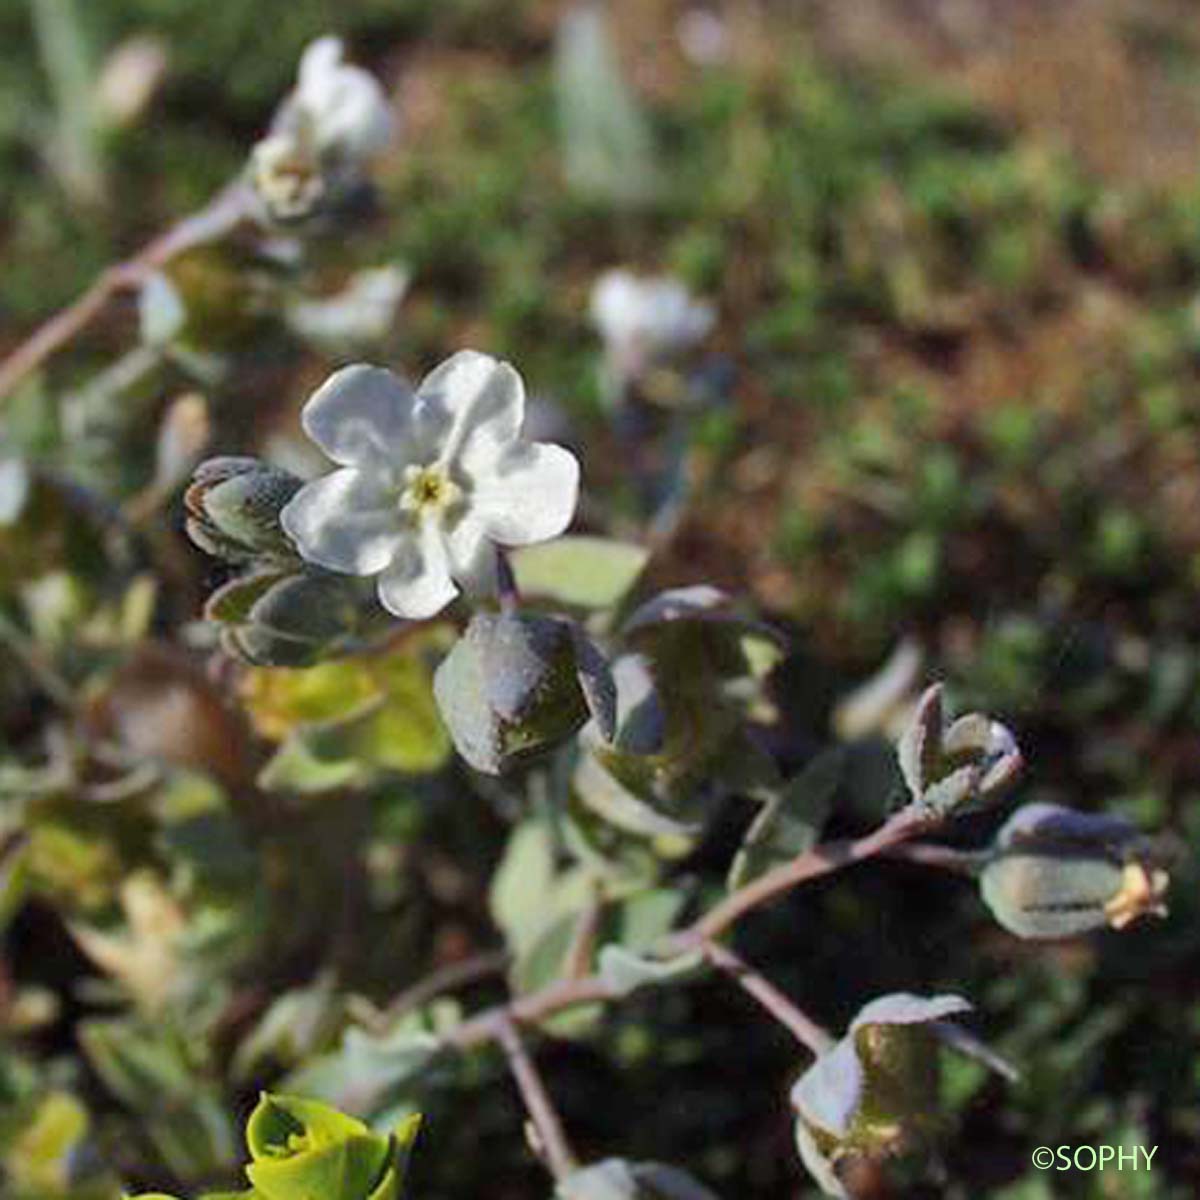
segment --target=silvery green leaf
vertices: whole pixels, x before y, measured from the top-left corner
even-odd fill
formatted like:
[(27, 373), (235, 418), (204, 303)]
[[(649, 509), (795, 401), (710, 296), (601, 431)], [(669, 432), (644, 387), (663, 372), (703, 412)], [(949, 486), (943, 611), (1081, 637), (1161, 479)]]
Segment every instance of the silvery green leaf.
[(599, 761), (594, 753), (585, 753), (581, 758), (572, 779), (573, 787), (581, 802), (619, 828), (644, 837), (671, 837), (692, 838), (699, 834), (701, 827), (699, 823), (675, 819), (657, 810), (621, 782)]
[(364, 767), (352, 759), (343, 758), (325, 759), (315, 753), (307, 738), (300, 733), (295, 733), (287, 739), (261, 769), (256, 780), (258, 786), (268, 792), (296, 792), (304, 795), (320, 793), (354, 785), (362, 780)]
[(341, 1005), (331, 973), (323, 973), (311, 986), (287, 990), (275, 999), (239, 1045), (232, 1062), (232, 1069), (236, 1076), (244, 1078), (271, 1059), (287, 1064), (315, 1053), (341, 1017)]
[(317, 643), (328, 643), (345, 634), (355, 624), (356, 610), (343, 581), (334, 576), (318, 572), (302, 572), (285, 577), (264, 592), (248, 611), (247, 620), (257, 626), (286, 636)]
[(347, 1029), (338, 1050), (309, 1061), (288, 1076), (285, 1082), (289, 1091), (318, 1098), (341, 1108), (364, 1112), (376, 1110), (392, 1097), (403, 1092), (421, 1078), (433, 1065), (443, 1046), (439, 1039), (426, 1031), (403, 1024), (388, 1034), (375, 1036), (353, 1026)]
[(924, 660), (924, 654), (918, 642), (907, 636), (899, 642), (886, 661), (871, 678), (839, 701), (834, 713), (833, 724), (838, 736), (845, 740), (853, 740), (877, 733), (888, 734), (892, 722), (903, 709), (917, 683)]
[(812, 760), (777, 796), (766, 802), (747, 832), (731, 867), (728, 884), (731, 889), (739, 888), (770, 869), (803, 853), (816, 844), (832, 809), (845, 768), (846, 751), (836, 746)]
[(584, 907), (594, 893), (588, 874), (576, 867), (560, 868), (557, 861), (557, 849), (553, 833), (546, 821), (530, 819), (521, 823), (513, 830), (500, 863), (493, 876), (489, 898), (491, 915), (515, 953), (521, 954), (531, 946), (553, 920), (574, 914)]
[(649, 557), (649, 551), (640, 545), (589, 535), (568, 535), (548, 542), (517, 548), (510, 557), (518, 587), (522, 595), (546, 599), (572, 608), (602, 610), (615, 608), (627, 595), (639, 578)]
[(921, 795), (919, 804), (933, 814), (948, 815), (968, 803), (978, 790), (980, 779), (980, 771), (975, 765), (967, 765), (952, 772), (940, 780), (929, 785)]
[(577, 676), (586, 705), (597, 730), (606, 741), (612, 742), (616, 735), (618, 708), (617, 688), (612, 669), (599, 647), (576, 627), (573, 631)]
[(705, 956), (699, 951), (664, 960), (655, 960), (633, 952), (620, 945), (612, 944), (602, 947), (599, 953), (599, 973), (615, 995), (623, 997), (642, 987), (665, 983), (689, 977), (703, 966)]
[(719, 589), (708, 585), (695, 585), (688, 587), (670, 589), (660, 593), (636, 609), (623, 624), (622, 633), (628, 637), (649, 626), (670, 621), (708, 619), (726, 612), (730, 603), (730, 597)]
[(486, 774), (500, 774), (505, 764), (499, 735), (498, 720), (490, 705), (488, 681), (483, 652), (467, 631), (438, 666), (434, 679), (434, 692), (438, 707), (459, 753), (472, 767)]
[(297, 477), (252, 458), (225, 456), (204, 461), (193, 473), (193, 480), (183, 497), (188, 514), (187, 533), (200, 547), (210, 553), (234, 561), (245, 561), (266, 556), (294, 561), (297, 553), (279, 525), (279, 513), (303, 484)]
[(537, 702), (541, 694), (561, 683), (563, 674), (573, 674), (573, 650), (570, 627), (564, 622), (540, 616), (502, 613), (498, 615), (481, 614), (474, 618), (465, 636), (473, 640), (481, 653), (491, 709), (502, 722), (520, 721)]
[(459, 753), (473, 767), (488, 774), (499, 774), (532, 756), (552, 748), (581, 727), (589, 715), (589, 696), (607, 722), (612, 708), (612, 697), (606, 695), (603, 674), (590, 649), (583, 670), (578, 660), (578, 643), (570, 622), (528, 614), (476, 614), (467, 629), (437, 669), (433, 689), (444, 720)]
[(662, 748), (665, 732), (665, 715), (647, 660), (642, 655), (626, 654), (618, 658), (611, 668), (617, 695), (616, 730), (616, 744), (624, 753), (646, 755), (654, 753)]
[(571, 8), (561, 20), (556, 45), (556, 77), (563, 153), (568, 181), (580, 193), (616, 204), (638, 204), (654, 197), (660, 186), (651, 129), (622, 72), (606, 15), (600, 5), (584, 3)]
[(933, 755), (941, 735), (943, 720), (942, 696), (943, 690), (940, 684), (931, 686), (921, 696), (917, 708), (897, 745), (897, 755), (903, 778), (914, 798), (919, 800), (925, 791), (927, 777), (935, 764)]
[(1004, 725), (978, 713), (967, 714), (948, 724), (943, 709), (943, 687), (937, 683), (926, 690), (897, 745), (897, 756), (902, 774), (915, 804), (942, 818), (966, 810), (983, 801), (994, 799), (1015, 780), (1024, 763), (1014, 736)]

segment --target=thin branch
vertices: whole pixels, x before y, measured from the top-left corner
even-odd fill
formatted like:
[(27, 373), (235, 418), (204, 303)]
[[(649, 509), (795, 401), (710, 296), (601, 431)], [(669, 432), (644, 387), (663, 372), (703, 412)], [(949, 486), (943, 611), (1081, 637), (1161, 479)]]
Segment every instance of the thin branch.
[(53, 354), (81, 333), (98, 316), (118, 292), (140, 286), (146, 276), (185, 251), (225, 235), (251, 215), (254, 201), (253, 194), (245, 183), (236, 180), (220, 191), (206, 207), (179, 222), (124, 262), (109, 267), (72, 303), (50, 318), (0, 363), (0, 399), (6, 398), (24, 378)]
[(516, 613), (520, 605), (520, 594), (513, 567), (507, 551), (503, 546), (495, 546), (497, 589), (501, 611), (508, 615)]
[(498, 1025), (497, 1038), (504, 1052), (537, 1136), (537, 1147), (556, 1181), (563, 1181), (577, 1168), (577, 1161), (568, 1142), (558, 1113), (513, 1021), (507, 1018)]
[[(758, 878), (724, 900), (691, 925), (667, 938), (661, 949), (671, 956), (702, 949), (738, 922), (744, 916), (804, 883), (883, 853), (931, 826), (935, 819), (915, 807), (899, 811), (872, 832), (858, 839), (845, 839), (819, 845)], [(578, 979), (561, 979), (533, 993), (485, 1011), (465, 1021), (447, 1035), (447, 1043), (461, 1049), (500, 1039), (504, 1024), (532, 1024), (567, 1008), (621, 998), (604, 977), (594, 974)]]
[(511, 959), (506, 950), (483, 952), (438, 968), (401, 993), (370, 1023), (381, 1032), (388, 1029), (405, 1014), (423, 1006), (444, 993), (464, 987), (505, 971)]
[(834, 1046), (834, 1039), (825, 1029), (813, 1021), (780, 990), (737, 954), (716, 942), (710, 942), (705, 947), (705, 954), (713, 964), (728, 975), (777, 1020), (792, 1032), (794, 1036), (817, 1057)]
[(929, 826), (932, 820), (924, 811), (910, 806), (896, 813), (870, 834), (858, 839), (837, 841), (818, 846), (757, 878), (725, 899), (691, 927), (673, 938), (674, 946), (680, 951), (700, 948), (733, 926), (743, 915), (791, 890), (799, 884), (880, 854)]
[(883, 852), (883, 857), (934, 867), (969, 876), (974, 876), (989, 857), (989, 852), (967, 850), (930, 843), (915, 842), (896, 844)]

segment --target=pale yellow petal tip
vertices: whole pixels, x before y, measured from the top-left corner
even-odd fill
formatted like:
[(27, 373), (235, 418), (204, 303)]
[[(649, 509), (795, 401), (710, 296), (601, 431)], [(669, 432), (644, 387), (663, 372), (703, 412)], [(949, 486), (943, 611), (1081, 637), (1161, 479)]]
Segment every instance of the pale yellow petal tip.
[(1158, 867), (1151, 868), (1140, 862), (1131, 862), (1124, 865), (1121, 888), (1107, 903), (1104, 910), (1110, 926), (1116, 930), (1122, 930), (1140, 918), (1148, 916), (1166, 917), (1169, 913), (1164, 898), (1169, 886), (1169, 876), (1167, 871)]

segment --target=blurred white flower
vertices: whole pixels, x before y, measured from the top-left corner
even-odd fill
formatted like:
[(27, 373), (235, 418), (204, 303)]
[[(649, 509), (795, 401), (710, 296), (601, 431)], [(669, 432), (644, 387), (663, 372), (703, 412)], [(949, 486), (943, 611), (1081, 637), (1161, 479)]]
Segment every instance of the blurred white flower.
[(157, 348), (165, 347), (183, 330), (187, 316), (185, 304), (176, 287), (166, 275), (155, 270), (147, 276), (139, 290), (138, 309), (141, 341), (146, 345)]
[(392, 114), (383, 90), (377, 79), (366, 70), (343, 62), (344, 48), (340, 38), (325, 35), (311, 43), (301, 56), (297, 88), (288, 102), (309, 125), (317, 151), (322, 154), (333, 151), (355, 159), (368, 158), (385, 148), (392, 134)]
[(309, 140), (293, 133), (277, 133), (264, 138), (253, 147), (250, 163), (251, 180), (255, 190), (273, 219), (284, 222), (300, 220), (314, 213), (323, 201), (327, 190), (325, 178)]
[(593, 287), (590, 305), (591, 318), (603, 337), (614, 370), (624, 378), (636, 377), (658, 361), (691, 347), (706, 336), (715, 322), (715, 311), (710, 304), (695, 299), (683, 283), (671, 277), (640, 277), (624, 269), (613, 269), (600, 276)]
[(349, 345), (382, 341), (392, 330), (398, 306), (408, 287), (411, 275), (401, 266), (390, 265), (361, 271), (352, 276), (341, 291), (329, 297), (299, 299), (288, 306), (286, 316), (289, 326), (302, 337), (321, 345), (337, 348)]
[(718, 13), (702, 8), (693, 8), (684, 13), (677, 24), (677, 37), (686, 56), (694, 63), (705, 66), (726, 61), (730, 53), (730, 33), (726, 21)]
[(297, 85), (277, 110), (269, 135), (258, 142), (251, 155), (251, 179), (270, 216), (278, 221), (296, 221), (313, 214), (324, 202), (328, 191), (359, 177), (365, 161), (382, 151), (392, 136), (394, 118), (381, 84), (367, 70), (343, 62), (344, 45), (337, 37), (325, 36), (308, 45), (301, 58)]
[(302, 414), (304, 429), (340, 469), (306, 485), (283, 509), (280, 523), (306, 560), (338, 572), (377, 577), (380, 602), (394, 615), (417, 620), (435, 615), (459, 593), (459, 585), (477, 591), (494, 583), (495, 556), (489, 544), (521, 545), (548, 540), (563, 532), (573, 517), (578, 492), (579, 464), (572, 454), (558, 445), (524, 441), (520, 436), (525, 404), (524, 384), (512, 365), (473, 351), (461, 351), (440, 365), (413, 391), (391, 372), (359, 363), (336, 372), (307, 402)]

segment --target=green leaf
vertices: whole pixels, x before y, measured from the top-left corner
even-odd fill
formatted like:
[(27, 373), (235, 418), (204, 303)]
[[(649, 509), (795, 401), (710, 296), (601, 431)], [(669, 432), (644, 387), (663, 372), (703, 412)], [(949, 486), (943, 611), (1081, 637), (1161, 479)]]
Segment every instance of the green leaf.
[(737, 889), (775, 867), (805, 852), (817, 843), (824, 825), (833, 807), (844, 772), (846, 753), (842, 747), (835, 747), (817, 756), (795, 777), (789, 782), (781, 794), (766, 803), (750, 827), (732, 864), (728, 881), (729, 889)]
[(617, 205), (644, 204), (658, 193), (661, 181), (651, 129), (636, 96), (624, 78), (605, 10), (581, 4), (568, 11), (560, 23), (555, 61), (562, 148), (568, 180), (573, 189), (586, 196)]
[(304, 671), (261, 667), (247, 672), (243, 687), (246, 704), (259, 731), (269, 737), (285, 739), (280, 749), (261, 771), (259, 782), (266, 790), (295, 790), (308, 794), (341, 787), (368, 785), (383, 771), (419, 774), (435, 770), (445, 762), (451, 745), (436, 711), (424, 650), (441, 636), (432, 631), (430, 637), (416, 640), (379, 659), (358, 658), (320, 664)]
[(387, 1191), (377, 1192), (391, 1172), (394, 1149), (392, 1139), (374, 1135), (362, 1122), (320, 1102), (289, 1095), (264, 1094), (247, 1122), (246, 1137), (252, 1160), (245, 1173), (266, 1200), (370, 1200), (374, 1195), (387, 1196)]
[(499, 774), (551, 749), (584, 725), (589, 715), (588, 700), (607, 717), (610, 728), (613, 703), (611, 679), (604, 700), (597, 686), (594, 656), (587, 653), (588, 696), (580, 679), (580, 644), (570, 622), (535, 615), (478, 613), (439, 667), (434, 677), (434, 692), (439, 709), (459, 753), (475, 769), (488, 774)]
[(285, 1157), (257, 1159), (246, 1168), (246, 1174), (256, 1189), (268, 1200), (367, 1200), (383, 1180), (389, 1158), (389, 1144), (387, 1140), (368, 1134), (346, 1137), (317, 1149), (292, 1151)]
[(649, 550), (638, 545), (594, 536), (576, 535), (516, 550), (511, 557), (518, 587), (523, 595), (550, 600), (572, 607), (591, 610), (613, 609), (626, 597), (637, 581), (649, 558)]
[(698, 951), (665, 960), (650, 959), (635, 953), (619, 945), (607, 945), (601, 948), (599, 956), (599, 973), (616, 995), (623, 997), (642, 987), (653, 986), (690, 978), (704, 965), (704, 955)]
[(375, 1037), (353, 1027), (347, 1029), (338, 1050), (310, 1061), (286, 1078), (288, 1087), (342, 1106), (351, 1106), (358, 1111), (375, 1111), (420, 1078), (432, 1064), (442, 1048), (442, 1043), (433, 1035), (423, 1030), (404, 1025), (382, 1037)]
[(265, 765), (259, 774), (257, 782), (262, 789), (273, 792), (295, 791), (305, 795), (334, 790), (361, 782), (365, 774), (362, 765), (352, 760), (325, 761), (319, 758), (306, 743), (303, 735), (297, 735), (287, 741)]

